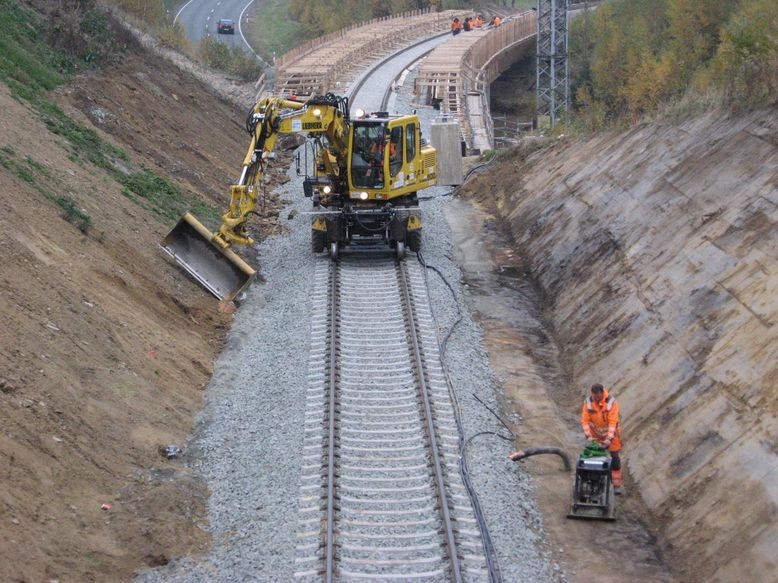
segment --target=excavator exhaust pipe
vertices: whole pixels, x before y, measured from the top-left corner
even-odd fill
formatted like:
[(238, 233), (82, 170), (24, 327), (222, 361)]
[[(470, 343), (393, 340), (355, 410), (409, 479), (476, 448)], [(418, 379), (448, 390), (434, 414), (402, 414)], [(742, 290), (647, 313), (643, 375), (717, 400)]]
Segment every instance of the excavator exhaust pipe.
[(255, 270), (230, 249), (224, 249), (213, 242), (213, 234), (188, 211), (163, 240), (160, 246), (169, 255), (204, 287), (222, 301), (230, 301), (251, 283), (256, 274)]

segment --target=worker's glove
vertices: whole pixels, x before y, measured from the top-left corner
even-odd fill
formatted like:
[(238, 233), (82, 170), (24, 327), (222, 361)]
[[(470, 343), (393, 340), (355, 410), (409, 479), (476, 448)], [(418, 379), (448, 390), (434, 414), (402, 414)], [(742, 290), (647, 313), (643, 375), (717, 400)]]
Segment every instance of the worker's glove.
[(601, 444), (604, 449), (607, 449), (610, 445), (612, 440), (606, 439)]

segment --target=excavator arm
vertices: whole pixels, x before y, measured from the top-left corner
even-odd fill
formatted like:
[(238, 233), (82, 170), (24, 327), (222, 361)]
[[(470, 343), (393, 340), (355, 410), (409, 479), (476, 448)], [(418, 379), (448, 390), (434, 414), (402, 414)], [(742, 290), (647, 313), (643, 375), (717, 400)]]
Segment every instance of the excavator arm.
[(331, 95), (303, 102), (273, 97), (263, 99), (254, 107), (247, 121), (247, 127), (252, 138), (244, 160), (240, 180), (230, 187), (231, 200), (228, 212), (222, 216), (222, 223), (212, 242), (225, 249), (234, 244), (249, 245), (253, 242), (246, 229), (246, 224), (257, 203), (257, 195), (269, 156), (274, 150), (279, 135), (297, 133), (324, 134), (332, 150), (336, 151), (340, 161), (323, 154), (320, 161), (327, 173), (337, 175), (343, 166), (348, 128), (347, 103), (341, 107), (344, 100)]
[(347, 99), (331, 95), (327, 95), (302, 102), (276, 97), (263, 98), (251, 109), (246, 124), (251, 140), (242, 165), (241, 175), (237, 183), (230, 186), (230, 204), (217, 231), (211, 233), (192, 213), (186, 213), (161, 243), (161, 248), (200, 283), (220, 299), (227, 301), (232, 299), (253, 280), (256, 272), (230, 248), (234, 245), (249, 245), (254, 242), (247, 229), (247, 223), (256, 207), (262, 179), (266, 172), (266, 167), (280, 135), (293, 133), (322, 134), (327, 140), (328, 148), (321, 151), (321, 157), (316, 161), (327, 174), (338, 175), (345, 163), (349, 124)]

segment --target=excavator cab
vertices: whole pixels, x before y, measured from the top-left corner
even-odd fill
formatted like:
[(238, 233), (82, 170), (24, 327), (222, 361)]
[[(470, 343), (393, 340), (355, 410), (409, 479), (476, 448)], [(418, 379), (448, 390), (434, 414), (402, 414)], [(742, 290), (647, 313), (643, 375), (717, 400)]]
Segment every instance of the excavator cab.
[(415, 196), (417, 191), (437, 183), (437, 161), (434, 149), (422, 145), (419, 121), (417, 116), (390, 116), (383, 111), (372, 115), (352, 120), (350, 147), (349, 180), (350, 199), (371, 201), (391, 200), (398, 203), (416, 204)]

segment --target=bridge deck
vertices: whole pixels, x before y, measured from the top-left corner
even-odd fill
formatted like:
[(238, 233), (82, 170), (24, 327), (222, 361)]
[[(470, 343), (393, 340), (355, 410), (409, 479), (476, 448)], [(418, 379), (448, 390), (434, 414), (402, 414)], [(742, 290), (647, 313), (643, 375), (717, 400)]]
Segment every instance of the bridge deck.
[[(459, 34), (433, 50), (422, 62), (415, 83), (415, 91), (420, 104), (434, 106), (459, 121), (464, 139), (470, 148), (479, 151), (493, 147), (493, 130), (489, 107), (489, 84), (523, 54), (534, 48), (537, 18), (533, 10), (506, 18), (498, 28), (488, 26)], [(454, 15), (463, 19), (467, 12), (450, 10), (438, 13), (417, 11), (392, 18), (379, 19), (359, 26), (354, 26), (310, 42), (284, 55), (276, 61), (275, 93), (279, 95), (304, 95), (341, 92), (370, 64), (420, 39), (447, 32)]]
[(536, 14), (533, 10), (509, 17), (498, 28), (486, 27), (458, 35), (434, 50), (421, 65), (416, 82), (416, 93), (421, 102), (439, 108), (443, 114), (451, 115), (459, 121), (465, 140), (469, 147), (479, 151), (493, 147), (493, 131), (489, 109), (489, 86), (496, 77), (518, 59), (521, 52), (532, 49), (536, 31)]
[(428, 12), (407, 13), (396, 17), (372, 21), (356, 28), (352, 27), (320, 39), (317, 45), (309, 44), (284, 55), (276, 63), (275, 93), (282, 95), (304, 95), (342, 90), (359, 72), (375, 61), (419, 39), (448, 31), (450, 20), (456, 15), (462, 16), (462, 11), (445, 11), (440, 13)]

